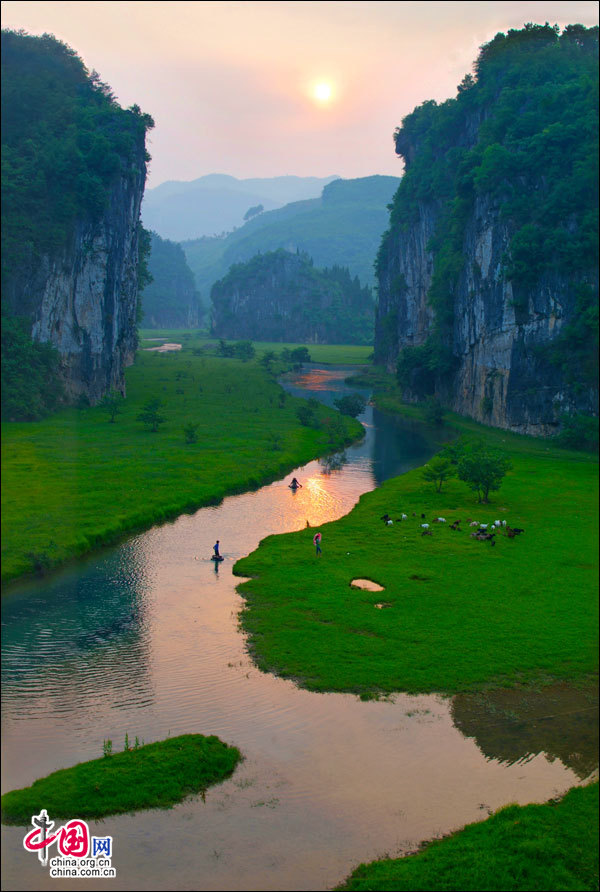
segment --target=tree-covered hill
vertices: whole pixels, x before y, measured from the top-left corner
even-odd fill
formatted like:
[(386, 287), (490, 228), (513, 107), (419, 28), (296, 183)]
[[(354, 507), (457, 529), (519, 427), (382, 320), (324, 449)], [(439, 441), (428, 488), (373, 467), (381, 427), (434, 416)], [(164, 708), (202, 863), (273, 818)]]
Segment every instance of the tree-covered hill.
[(236, 227), (243, 225), (244, 217), (249, 208), (259, 206), (271, 210), (289, 203), (316, 198), (327, 184), (337, 178), (333, 176), (323, 178), (287, 176), (264, 178), (239, 179), (225, 174), (210, 174), (191, 181), (168, 181), (146, 192), (142, 212), (144, 225), (165, 238), (176, 241), (189, 240), (231, 231)]
[(223, 279), (215, 283), (210, 294), (213, 304), (212, 323), (213, 333), (218, 337), (287, 342), (368, 344), (372, 342), (374, 305), (370, 289), (361, 285), (357, 277), (352, 277), (346, 268), (317, 269), (308, 255), (280, 250), (257, 255), (245, 263), (234, 265)]
[[(49, 377), (60, 369), (70, 394), (99, 391), (119, 382), (123, 364), (135, 343), (136, 272), (144, 269), (138, 261), (139, 239), (139, 210), (146, 172), (145, 134), (153, 120), (136, 106), (126, 111), (119, 106), (110, 89), (95, 72), (89, 73), (76, 52), (49, 34), (36, 38), (21, 31), (2, 31), (2, 316), (7, 322), (8, 335), (3, 340), (3, 417), (35, 417), (50, 408), (60, 386), (48, 387)], [(104, 330), (95, 341), (102, 344), (105, 356), (88, 356), (93, 338), (85, 326), (83, 303), (96, 299), (95, 313)], [(121, 303), (120, 314), (98, 303), (90, 285), (85, 296), (82, 290), (86, 274), (89, 282), (107, 283), (100, 300)], [(92, 247), (98, 248), (97, 231), (103, 222), (109, 226), (104, 235), (105, 262), (98, 258), (93, 271)], [(95, 374), (84, 380), (89, 364), (94, 362)], [(119, 343), (118, 356), (104, 346)], [(42, 346), (37, 341), (47, 342), (57, 348)], [(38, 326), (33, 342), (31, 337), (33, 326)], [(77, 294), (69, 298), (72, 284)]]
[(373, 264), (382, 235), (388, 223), (388, 206), (401, 180), (395, 177), (373, 176), (349, 180), (337, 179), (325, 187), (320, 198), (291, 203), (281, 208), (265, 212), (250, 220), (243, 226), (223, 238), (205, 238), (181, 243), (201, 293), (208, 294), (214, 282), (223, 277), (234, 263), (245, 262), (259, 252), (269, 252), (281, 248), (293, 252), (297, 250), (308, 253), (319, 267), (344, 266), (363, 283), (370, 286), (374, 284)]
[(559, 425), (561, 414), (597, 411), (598, 235), (598, 27), (533, 25), (499, 34), (481, 49), (473, 75), (467, 74), (454, 98), (441, 104), (428, 100), (404, 118), (395, 135), (397, 153), (405, 158), (406, 172), (392, 204), (389, 227), (378, 254), (379, 305), (377, 316), (376, 355), (382, 363), (397, 364), (401, 384), (412, 397), (435, 392), (454, 408), (487, 422), (530, 432), (549, 433)]
[(152, 281), (146, 286), (141, 295), (143, 328), (197, 328), (204, 311), (195, 284), (194, 276), (187, 263), (184, 251), (179, 244), (162, 238), (154, 231), (151, 235), (151, 247), (148, 266)]

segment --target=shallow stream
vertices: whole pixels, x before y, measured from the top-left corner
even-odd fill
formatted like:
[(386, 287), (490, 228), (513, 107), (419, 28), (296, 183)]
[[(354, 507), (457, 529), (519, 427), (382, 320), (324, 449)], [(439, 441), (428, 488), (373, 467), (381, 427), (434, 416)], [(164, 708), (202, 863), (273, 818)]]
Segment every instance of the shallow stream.
[[(386, 479), (424, 463), (436, 449), (440, 434), (422, 425), (390, 419), (368, 406), (362, 418), (366, 437), (335, 460), (312, 462), (270, 485), (182, 517), (94, 555), (45, 580), (21, 585), (5, 596), (3, 610), (2, 790), (24, 786), (56, 769), (101, 756), (104, 738), (122, 750), (125, 735), (148, 742), (183, 733), (215, 734), (240, 748), (246, 758), (230, 780), (167, 811), (150, 811), (91, 823), (93, 834), (113, 836), (113, 864), (118, 871), (110, 889), (287, 890), (326, 890), (342, 880), (360, 861), (407, 852), (420, 842), (483, 818), (505, 803), (543, 801), (578, 783), (596, 767), (595, 709), (587, 697), (559, 687), (537, 695), (460, 697), (395, 695), (390, 701), (362, 702), (352, 695), (310, 693), (256, 669), (247, 656), (237, 617), (242, 603), (231, 568), (237, 559), (255, 549), (263, 537), (329, 521), (348, 513), (360, 496)], [(23, 828), (3, 828), (3, 889), (81, 888), (82, 881), (56, 880), (22, 846)], [(305, 371), (288, 389), (329, 402), (350, 389), (342, 382), (349, 369), (330, 368)], [(226, 560), (217, 568), (209, 558), (217, 537)], [(88, 879), (85, 888), (107, 888), (106, 881)], [(303, 485), (294, 493), (287, 486), (294, 475)]]

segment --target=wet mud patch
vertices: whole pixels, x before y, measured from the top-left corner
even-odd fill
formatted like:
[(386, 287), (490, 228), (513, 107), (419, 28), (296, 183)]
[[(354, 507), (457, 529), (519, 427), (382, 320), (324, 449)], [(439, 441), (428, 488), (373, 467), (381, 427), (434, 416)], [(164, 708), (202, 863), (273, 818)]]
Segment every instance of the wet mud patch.
[(369, 579), (357, 578), (358, 579), (353, 579), (350, 583), (351, 588), (369, 591), (374, 592), (380, 592), (385, 590), (385, 588), (377, 583)]

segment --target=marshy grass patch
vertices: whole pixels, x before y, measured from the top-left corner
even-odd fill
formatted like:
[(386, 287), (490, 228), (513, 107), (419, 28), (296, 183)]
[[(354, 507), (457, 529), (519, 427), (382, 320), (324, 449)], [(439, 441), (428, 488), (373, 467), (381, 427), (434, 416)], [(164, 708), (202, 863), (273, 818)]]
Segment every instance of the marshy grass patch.
[(4, 824), (30, 824), (32, 815), (39, 814), (43, 807), (54, 818), (98, 819), (112, 815), (152, 808), (170, 808), (192, 794), (204, 794), (207, 788), (229, 777), (242, 757), (238, 749), (223, 742), (215, 736), (189, 734), (150, 744), (132, 747), (115, 754), (105, 741), (103, 757), (60, 770), (34, 782), (31, 786), (3, 794), (1, 801), (1, 817)]

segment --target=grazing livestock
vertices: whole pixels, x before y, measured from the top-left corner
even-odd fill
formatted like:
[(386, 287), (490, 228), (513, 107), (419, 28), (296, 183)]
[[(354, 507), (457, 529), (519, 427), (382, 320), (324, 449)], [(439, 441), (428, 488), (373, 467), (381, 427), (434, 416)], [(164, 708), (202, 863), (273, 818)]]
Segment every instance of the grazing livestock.
[(404, 513), (401, 515), (401, 519), (404, 520), (408, 519), (408, 515)]
[(521, 528), (513, 528), (513, 532), (518, 535), (519, 534), (524, 532), (525, 530)]
[(460, 528), (459, 526), (461, 522), (459, 519), (452, 524), (450, 525), (450, 529), (454, 530), (458, 530)]
[(471, 521), (473, 522), (470, 522), (470, 526), (473, 527), (477, 527), (479, 526), (479, 522), (475, 521)]
[(502, 520), (502, 526), (506, 527), (507, 526), (507, 522), (506, 520)]
[(386, 522), (386, 525), (393, 525), (393, 523), (392, 519), (388, 519)]
[(442, 517), (436, 517), (433, 522), (438, 523), (445, 523), (446, 521), (446, 519)]
[(424, 523), (420, 526), (424, 529), (429, 529), (429, 525), (428, 523)]
[(480, 541), (489, 541), (493, 544), (495, 544), (495, 533), (488, 533), (481, 529), (472, 533), (471, 537)]
[(423, 530), (421, 535), (424, 536), (428, 536), (426, 535), (432, 536), (433, 534), (431, 530)]

